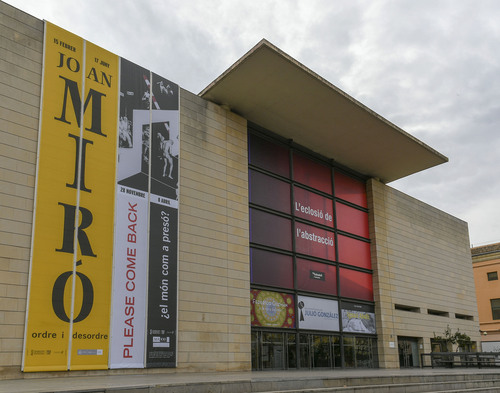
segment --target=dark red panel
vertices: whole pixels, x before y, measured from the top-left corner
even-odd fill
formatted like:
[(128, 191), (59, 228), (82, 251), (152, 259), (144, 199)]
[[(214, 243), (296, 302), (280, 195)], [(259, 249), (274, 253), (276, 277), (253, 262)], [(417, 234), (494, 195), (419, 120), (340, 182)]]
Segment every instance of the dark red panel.
[(329, 260), (335, 260), (335, 245), (334, 233), (308, 225), (296, 222), (294, 234), (296, 245), (296, 252)]
[(292, 250), (291, 227), (291, 220), (268, 213), (254, 209), (250, 209), (250, 241), (258, 244), (265, 245), (291, 251)]
[(336, 271), (336, 267), (334, 266), (322, 263), (310, 261), (302, 259), (297, 259), (297, 289), (333, 295), (337, 295)]
[(294, 187), (294, 215), (298, 217), (318, 223), (327, 226), (333, 227), (333, 204), (332, 200), (298, 187)]
[(322, 191), (331, 195), (332, 193), (332, 188), (331, 169), (327, 166), (307, 158), (300, 154), (294, 153), (293, 158), (293, 162), (294, 180), (301, 183)]
[(371, 269), (371, 263), (370, 244), (359, 240), (340, 235), (338, 235), (338, 246), (339, 262), (367, 269)]
[(290, 184), (256, 171), (250, 170), (249, 174), (250, 202), (276, 210), (287, 213), (290, 213)]
[(372, 275), (367, 273), (357, 271), (343, 268), (339, 268), (340, 278), (340, 295), (344, 297), (373, 301), (373, 290)]
[(249, 134), (249, 163), (272, 172), (290, 178), (289, 163), (289, 153), (288, 149), (280, 145), (271, 142), (265, 139), (259, 137), (253, 134)]
[(341, 203), (336, 203), (336, 207), (337, 229), (354, 234), (362, 237), (369, 238), (368, 217), (367, 213), (349, 206), (345, 205)]
[(364, 182), (357, 180), (335, 170), (334, 176), (335, 186), (335, 196), (360, 206), (367, 208), (366, 186)]
[(293, 288), (293, 260), (291, 256), (284, 255), (252, 248), (250, 253), (251, 259), (251, 282), (257, 284), (283, 287), (286, 288)]

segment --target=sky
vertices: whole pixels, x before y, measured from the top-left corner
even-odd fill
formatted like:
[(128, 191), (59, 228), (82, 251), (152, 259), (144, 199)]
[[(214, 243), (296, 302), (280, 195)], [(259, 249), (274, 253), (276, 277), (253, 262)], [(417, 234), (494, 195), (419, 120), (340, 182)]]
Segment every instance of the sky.
[(500, 6), (498, 0), (231, 0), (84, 0), (5, 0), (10, 4), (40, 19), (45, 19), (110, 51), (167, 78), (194, 93), (200, 92), (263, 38), (267, 40), (363, 104), (449, 158), (449, 162), (393, 182), (388, 185), (469, 223), (470, 245), (477, 246), (500, 241)]

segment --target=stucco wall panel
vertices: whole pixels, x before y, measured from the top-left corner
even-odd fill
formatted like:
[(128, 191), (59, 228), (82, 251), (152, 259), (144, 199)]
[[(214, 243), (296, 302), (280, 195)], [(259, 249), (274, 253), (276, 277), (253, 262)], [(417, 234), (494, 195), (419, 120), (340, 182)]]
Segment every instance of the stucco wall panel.
[(13, 7), (3, 4), (0, 10), (0, 174), (0, 378), (13, 372), (18, 374), (22, 353), (31, 235), (36, 158), (40, 93), (43, 29), (42, 22), (23, 13)]
[[(471, 337), (473, 341), (479, 341), (479, 328), (469, 243), (468, 228), (466, 223), (458, 219), (372, 179), (368, 185), (369, 192), (372, 247), (372, 257), (374, 261), (374, 285), (378, 316), (379, 350), (382, 355), (381, 365), (385, 367), (399, 367), (397, 352), (397, 336), (421, 338), (423, 345), (422, 352), (430, 352), (430, 339), (435, 335), (442, 335), (448, 325), (454, 333), (457, 329)], [(411, 312), (394, 309), (395, 305), (415, 307), (420, 312)], [(455, 318), (456, 313), (470, 316), (473, 321)], [(446, 316), (430, 315), (428, 309), (444, 312)], [(390, 342), (396, 343), (395, 348), (391, 348)]]
[[(180, 258), (179, 326), (180, 330), (179, 351), (183, 353), (180, 368), (204, 370), (213, 369), (224, 371), (250, 369), (249, 269), (248, 252), (248, 197), (246, 123), (230, 112), (181, 89), (181, 139)], [(226, 125), (230, 116), (231, 128)]]

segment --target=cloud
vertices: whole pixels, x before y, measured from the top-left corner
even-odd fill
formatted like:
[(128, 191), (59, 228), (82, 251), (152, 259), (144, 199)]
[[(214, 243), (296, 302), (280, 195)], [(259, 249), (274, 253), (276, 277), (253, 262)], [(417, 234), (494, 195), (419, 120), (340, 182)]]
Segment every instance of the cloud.
[(500, 191), (498, 178), (500, 138), (500, 55), (498, 49), (500, 38), (500, 3), (495, 0), (419, 0), (336, 1), (320, 0), (301, 1), (261, 0), (247, 1), (221, 0), (214, 2), (187, 0), (181, 2), (170, 0), (104, 2), (100, 1), (8, 0), (14, 5), (37, 17), (49, 20), (117, 54), (167, 77), (189, 91), (198, 93), (264, 37), (320, 75), (381, 115), (450, 158), (450, 162), (390, 184), (404, 192), (470, 222), (471, 242), (500, 241), (500, 209), (496, 207)]

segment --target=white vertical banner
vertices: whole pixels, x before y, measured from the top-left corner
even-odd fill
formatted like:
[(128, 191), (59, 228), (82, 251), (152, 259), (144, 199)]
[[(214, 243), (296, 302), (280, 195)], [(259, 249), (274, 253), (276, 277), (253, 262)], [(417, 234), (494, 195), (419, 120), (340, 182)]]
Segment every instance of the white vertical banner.
[(150, 138), (150, 86), (146, 82), (150, 76), (150, 71), (121, 58), (120, 101), (120, 109), (118, 149), (117, 188), (116, 197), (113, 284), (111, 333), (109, 368), (143, 368), (145, 347), (147, 299), (148, 246), (149, 176)]
[(147, 251), (148, 198), (146, 193), (142, 192), (119, 185), (117, 192), (113, 286), (111, 338), (109, 363), (111, 368), (144, 368), (144, 346), (146, 311), (146, 289), (148, 252)]

